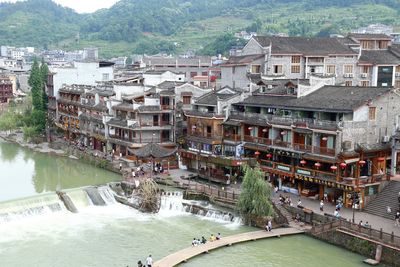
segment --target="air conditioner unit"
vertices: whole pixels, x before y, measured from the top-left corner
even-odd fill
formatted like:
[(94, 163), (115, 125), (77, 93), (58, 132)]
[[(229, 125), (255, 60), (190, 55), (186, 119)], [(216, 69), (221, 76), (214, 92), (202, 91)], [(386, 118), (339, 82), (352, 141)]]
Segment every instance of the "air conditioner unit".
[(348, 74), (345, 73), (343, 76), (344, 78), (348, 78)]
[(355, 76), (351, 73), (349, 74), (348, 75), (349, 78), (353, 78)]
[(368, 76), (368, 74), (366, 73), (362, 73), (361, 76), (363, 78), (367, 78)]
[(383, 136), (382, 139), (383, 144), (384, 143), (388, 143), (390, 140), (390, 136)]
[(396, 73), (395, 74), (396, 77), (400, 77), (400, 72), (398, 72)]

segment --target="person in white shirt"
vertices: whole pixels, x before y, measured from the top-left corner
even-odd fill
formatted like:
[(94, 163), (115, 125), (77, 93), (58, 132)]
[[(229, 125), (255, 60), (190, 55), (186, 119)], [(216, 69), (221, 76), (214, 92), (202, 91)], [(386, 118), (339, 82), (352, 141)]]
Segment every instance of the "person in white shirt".
[(152, 267), (153, 261), (151, 255), (149, 255), (146, 260), (146, 263), (147, 267)]

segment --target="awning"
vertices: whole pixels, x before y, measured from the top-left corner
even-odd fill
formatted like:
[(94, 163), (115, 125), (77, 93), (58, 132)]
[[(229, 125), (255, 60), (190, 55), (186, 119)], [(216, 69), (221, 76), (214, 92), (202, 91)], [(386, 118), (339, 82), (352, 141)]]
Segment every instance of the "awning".
[(242, 123), (238, 121), (228, 120), (227, 121), (222, 123), (223, 125), (236, 126), (240, 126), (241, 124)]
[(348, 164), (360, 161), (360, 158), (354, 158), (352, 159), (347, 159), (343, 161), (347, 164)]
[(293, 128), (292, 131), (298, 133), (307, 134), (311, 134), (312, 132), (312, 130), (301, 128)]
[(306, 153), (301, 156), (305, 159), (311, 160), (315, 161), (328, 163), (335, 164), (337, 161), (335, 157), (329, 157), (318, 155), (319, 156), (315, 155)]

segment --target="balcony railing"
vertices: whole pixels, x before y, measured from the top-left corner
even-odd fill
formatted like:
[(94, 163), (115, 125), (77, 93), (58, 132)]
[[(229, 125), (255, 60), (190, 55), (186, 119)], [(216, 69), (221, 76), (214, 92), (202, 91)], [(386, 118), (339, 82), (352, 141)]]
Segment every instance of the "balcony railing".
[(237, 141), (241, 141), (241, 135), (236, 134), (232, 134), (226, 133), (224, 135), (224, 139), (226, 140)]
[(293, 149), (296, 150), (298, 150), (311, 153), (312, 152), (312, 148), (314, 148), (310, 145), (304, 144), (294, 143), (293, 145)]
[(287, 148), (290, 148), (291, 147), (291, 143), (290, 142), (286, 142), (278, 139), (277, 140), (273, 140), (272, 144), (275, 146)]
[(323, 147), (314, 146), (313, 149), (313, 153), (322, 155), (331, 156), (335, 156), (336, 154), (336, 153), (335, 149), (334, 149)]
[(272, 140), (267, 138), (259, 137), (257, 137), (245, 135), (244, 137), (244, 141), (249, 142), (255, 143), (257, 144), (270, 145), (272, 144)]

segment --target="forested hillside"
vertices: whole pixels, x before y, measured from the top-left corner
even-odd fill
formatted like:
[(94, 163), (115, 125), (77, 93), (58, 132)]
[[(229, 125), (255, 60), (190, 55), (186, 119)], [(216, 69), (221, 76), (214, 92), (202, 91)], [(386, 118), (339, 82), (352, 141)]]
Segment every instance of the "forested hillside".
[(245, 29), (265, 34), (283, 32), (293, 36), (298, 35), (312, 36), (317, 35), (328, 35), (332, 33), (345, 33), (354, 28), (378, 22), (396, 25), (400, 25), (400, 0), (293, 0), (122, 0), (110, 8), (101, 10), (91, 14), (78, 14), (72, 10), (55, 4), (49, 0), (29, 0), (12, 4), (6, 3), (0, 4), (0, 44), (3, 44), (73, 49), (91, 45), (99, 46), (103, 56), (135, 53), (151, 53), (162, 51), (173, 53), (191, 48), (209, 54), (215, 53), (221, 43), (235, 44), (232, 33)]

